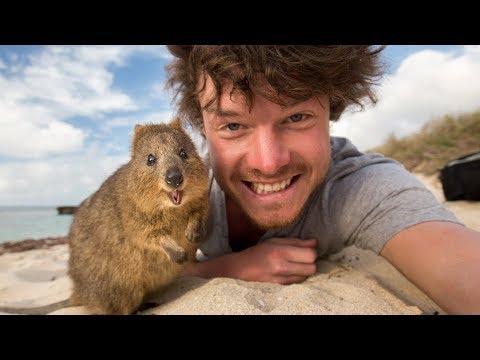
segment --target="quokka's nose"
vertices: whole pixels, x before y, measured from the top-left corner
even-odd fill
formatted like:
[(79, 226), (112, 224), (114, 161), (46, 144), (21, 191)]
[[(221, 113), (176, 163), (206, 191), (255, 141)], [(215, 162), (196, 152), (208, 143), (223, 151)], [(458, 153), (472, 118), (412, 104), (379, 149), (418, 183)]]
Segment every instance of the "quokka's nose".
[(167, 172), (165, 178), (166, 183), (171, 186), (176, 188), (182, 184), (184, 179), (182, 174), (178, 168), (174, 167), (167, 170)]

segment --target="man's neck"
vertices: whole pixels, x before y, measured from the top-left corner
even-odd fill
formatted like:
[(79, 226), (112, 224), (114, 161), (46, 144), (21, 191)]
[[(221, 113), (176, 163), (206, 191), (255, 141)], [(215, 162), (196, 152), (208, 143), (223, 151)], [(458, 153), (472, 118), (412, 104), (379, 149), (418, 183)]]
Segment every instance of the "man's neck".
[(227, 195), (225, 196), (226, 202), (226, 207), (228, 228), (229, 240), (229, 244), (233, 251), (240, 251), (256, 244), (264, 233), (265, 231), (260, 229), (254, 224), (250, 220), (246, 215), (230, 197)]

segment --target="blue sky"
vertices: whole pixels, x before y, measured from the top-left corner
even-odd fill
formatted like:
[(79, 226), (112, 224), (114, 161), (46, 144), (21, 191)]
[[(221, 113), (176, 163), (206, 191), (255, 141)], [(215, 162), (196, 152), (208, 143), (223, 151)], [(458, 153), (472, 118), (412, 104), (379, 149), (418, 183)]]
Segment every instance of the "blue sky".
[[(0, 46), (0, 167), (0, 205), (75, 205), (95, 190), (119, 166), (128, 161), (131, 135), (136, 123), (169, 121), (174, 112), (168, 93), (164, 91), (165, 75), (164, 66), (171, 58), (164, 46)], [(417, 130), (433, 117), (449, 113), (477, 110), (479, 106), (480, 92), (480, 61), (480, 46), (441, 46), (404, 45), (387, 47), (383, 55), (390, 68), (378, 89), (380, 100), (376, 107), (362, 112), (348, 111), (332, 128), (332, 135), (349, 137), (362, 151), (378, 145), (391, 133), (402, 136)]]

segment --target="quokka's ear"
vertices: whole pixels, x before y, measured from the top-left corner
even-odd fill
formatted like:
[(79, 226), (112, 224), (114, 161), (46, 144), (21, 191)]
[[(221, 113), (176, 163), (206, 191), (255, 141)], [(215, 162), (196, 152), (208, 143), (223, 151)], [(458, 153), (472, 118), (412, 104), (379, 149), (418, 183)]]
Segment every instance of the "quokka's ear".
[(134, 132), (133, 137), (131, 143), (131, 154), (133, 157), (134, 150), (139, 137), (144, 127), (143, 125), (137, 124), (134, 128)]
[(183, 126), (182, 126), (180, 118), (179, 119), (178, 117), (174, 119), (168, 124), (172, 127), (177, 130), (184, 132)]
[(138, 136), (138, 135), (143, 127), (142, 125), (138, 124), (136, 126), (135, 124), (134, 131), (134, 136)]

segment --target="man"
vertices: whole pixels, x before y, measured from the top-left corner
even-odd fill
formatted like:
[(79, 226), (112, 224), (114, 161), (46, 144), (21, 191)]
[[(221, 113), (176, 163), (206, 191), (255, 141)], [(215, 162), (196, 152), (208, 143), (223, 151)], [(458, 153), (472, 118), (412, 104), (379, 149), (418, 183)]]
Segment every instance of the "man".
[(206, 241), (200, 248), (201, 261), (192, 265), (185, 274), (208, 278), (218, 276), (286, 284), (302, 282), (316, 271), (315, 259), (353, 244), (380, 254), (449, 313), (480, 313), (480, 234), (463, 226), (453, 215), (436, 201), (433, 195), (397, 162), (379, 155), (362, 154), (346, 139), (329, 136), (329, 121), (338, 120), (344, 109), (353, 104), (363, 105), (362, 100), (377, 101), (371, 87), (381, 74), (380, 55), (382, 49), (369, 46), (168, 46), (176, 59), (168, 66), (170, 86), (174, 88), (179, 102), (179, 115), (193, 124), (205, 137), (213, 178), (210, 197), (210, 209)]

